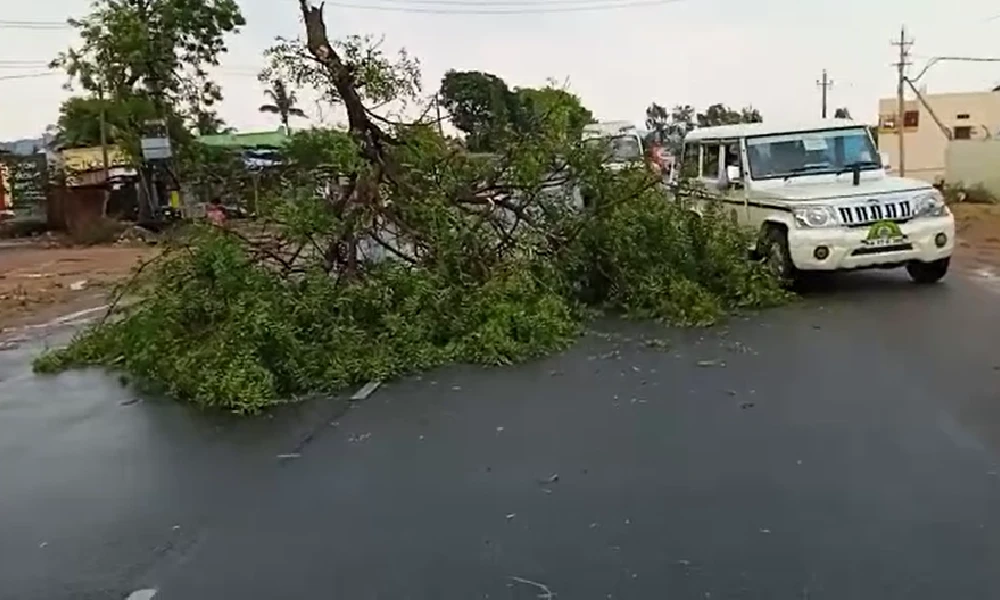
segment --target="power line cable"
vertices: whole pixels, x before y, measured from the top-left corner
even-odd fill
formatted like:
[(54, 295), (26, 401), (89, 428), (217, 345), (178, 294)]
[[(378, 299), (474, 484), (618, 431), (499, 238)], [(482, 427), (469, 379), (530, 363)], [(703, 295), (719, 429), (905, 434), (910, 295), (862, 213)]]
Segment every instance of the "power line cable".
[(325, 2), (329, 6), (351, 9), (416, 14), (467, 15), (523, 15), (607, 11), (623, 9), (660, 6), (682, 2), (686, 0), (627, 0), (615, 3), (608, 0), (580, 0), (554, 6), (545, 6), (546, 3), (501, 4), (488, 5), (479, 3), (468, 3), (460, 4), (457, 0), (450, 4), (442, 3), (444, 0), (424, 0), (426, 5), (420, 5), (414, 0), (398, 4), (387, 4), (395, 0), (377, 0), (380, 4), (356, 4), (348, 2), (340, 2), (335, 0)]
[[(373, 4), (401, 5), (405, 7), (425, 5), (449, 7), (484, 9), (496, 9), (519, 8), (523, 7), (544, 9), (568, 6), (593, 4), (618, 5), (627, 5), (636, 0), (373, 0)], [(340, 4), (339, 0), (334, 0), (333, 5)]]
[(18, 74), (14, 75), (0, 75), (0, 80), (26, 79), (48, 77), (63, 74), (56, 72), (48, 72), (46, 73)]
[(0, 20), (0, 29), (46, 30), (62, 30), (71, 28), (71, 26), (64, 22), (48, 21), (20, 21)]

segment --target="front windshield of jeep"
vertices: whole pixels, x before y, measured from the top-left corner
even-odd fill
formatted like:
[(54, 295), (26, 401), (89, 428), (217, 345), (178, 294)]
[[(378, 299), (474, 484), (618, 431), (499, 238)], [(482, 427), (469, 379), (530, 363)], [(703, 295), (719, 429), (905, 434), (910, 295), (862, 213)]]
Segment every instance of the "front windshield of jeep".
[(837, 174), (851, 171), (856, 164), (862, 170), (880, 169), (880, 158), (865, 127), (854, 128), (825, 130), (750, 137), (746, 139), (748, 161), (751, 175), (754, 180), (762, 180), (793, 177), (806, 175)]
[(606, 161), (610, 163), (625, 163), (642, 159), (642, 147), (641, 142), (636, 136), (630, 135), (622, 135), (616, 136), (587, 139), (586, 145), (595, 148), (604, 148), (606, 153)]

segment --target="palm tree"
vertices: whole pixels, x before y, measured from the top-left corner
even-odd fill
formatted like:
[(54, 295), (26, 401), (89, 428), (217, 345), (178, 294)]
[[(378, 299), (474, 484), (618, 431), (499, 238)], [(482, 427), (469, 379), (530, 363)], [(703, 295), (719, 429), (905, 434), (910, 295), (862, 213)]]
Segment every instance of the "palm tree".
[(289, 129), (289, 121), (292, 116), (306, 118), (305, 112), (296, 106), (297, 99), (294, 91), (289, 91), (283, 81), (277, 79), (272, 82), (272, 89), (265, 90), (265, 94), (271, 99), (272, 103), (263, 105), (259, 108), (260, 112), (264, 112), (279, 115), (283, 127), (288, 131)]

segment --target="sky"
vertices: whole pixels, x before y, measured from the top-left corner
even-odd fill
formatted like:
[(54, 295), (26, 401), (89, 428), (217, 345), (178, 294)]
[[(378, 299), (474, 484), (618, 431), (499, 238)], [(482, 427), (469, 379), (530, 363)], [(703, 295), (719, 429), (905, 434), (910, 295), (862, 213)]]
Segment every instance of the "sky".
[[(643, 121), (645, 107), (654, 101), (662, 105), (690, 104), (699, 109), (718, 101), (734, 107), (754, 105), (767, 120), (800, 121), (821, 115), (821, 95), (817, 81), (825, 68), (834, 83), (829, 90), (829, 108), (847, 107), (855, 119), (876, 122), (878, 98), (895, 94), (896, 46), (904, 20), (912, 45), (913, 73), (935, 56), (1000, 57), (1000, 7), (995, 0), (900, 0), (819, 2), (812, 0), (397, 0), (327, 0), (326, 18), (331, 38), (360, 32), (385, 36), (386, 49), (404, 48), (421, 60), (425, 90), (433, 93), (447, 69), (488, 71), (500, 76), (511, 86), (542, 86), (550, 78), (566, 82), (599, 119)], [(60, 102), (67, 97), (64, 76), (14, 77), (45, 72), (43, 63), (77, 40), (72, 29), (0, 25), (0, 141), (37, 136), (56, 120)], [(266, 100), (254, 74), (263, 66), (261, 54), (277, 36), (298, 37), (302, 30), (296, 0), (239, 0), (248, 24), (228, 40), (229, 51), (216, 75), (225, 95), (220, 116), (241, 131), (276, 129), (275, 117), (257, 110)], [(982, 90), (1000, 84), (1000, 63), (948, 63), (937, 63), (923, 78), (929, 92)], [(0, 21), (57, 21), (87, 13), (91, 0), (47, 0), (43, 2), (6, 2)], [(337, 109), (315, 103), (315, 95), (305, 92), (299, 102), (310, 118), (301, 125), (339, 122)]]

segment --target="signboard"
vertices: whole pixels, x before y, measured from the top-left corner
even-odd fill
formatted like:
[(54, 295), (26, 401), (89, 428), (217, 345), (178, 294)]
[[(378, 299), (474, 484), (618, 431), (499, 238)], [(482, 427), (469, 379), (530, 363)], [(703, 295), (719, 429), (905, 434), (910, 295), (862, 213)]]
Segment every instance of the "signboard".
[(148, 161), (165, 160), (172, 157), (172, 150), (165, 120), (158, 119), (146, 121), (144, 134), (140, 141), (143, 159)]
[[(76, 172), (83, 172), (103, 169), (103, 152), (101, 147), (67, 149), (62, 151), (63, 166), (67, 171)], [(109, 167), (130, 167), (130, 162), (127, 156), (116, 146), (108, 146), (108, 157)]]
[(2, 186), (3, 208), (8, 210), (14, 208), (30, 210), (34, 207), (42, 206), (46, 197), (47, 173), (46, 157), (43, 153), (29, 156), (5, 156), (0, 159), (0, 186)]
[[(98, 185), (104, 181), (103, 166), (103, 152), (101, 147), (89, 147), (62, 150), (61, 156), (67, 184), (72, 186), (81, 185)], [(132, 176), (136, 174), (127, 155), (118, 146), (108, 146), (108, 178), (125, 177)]]

